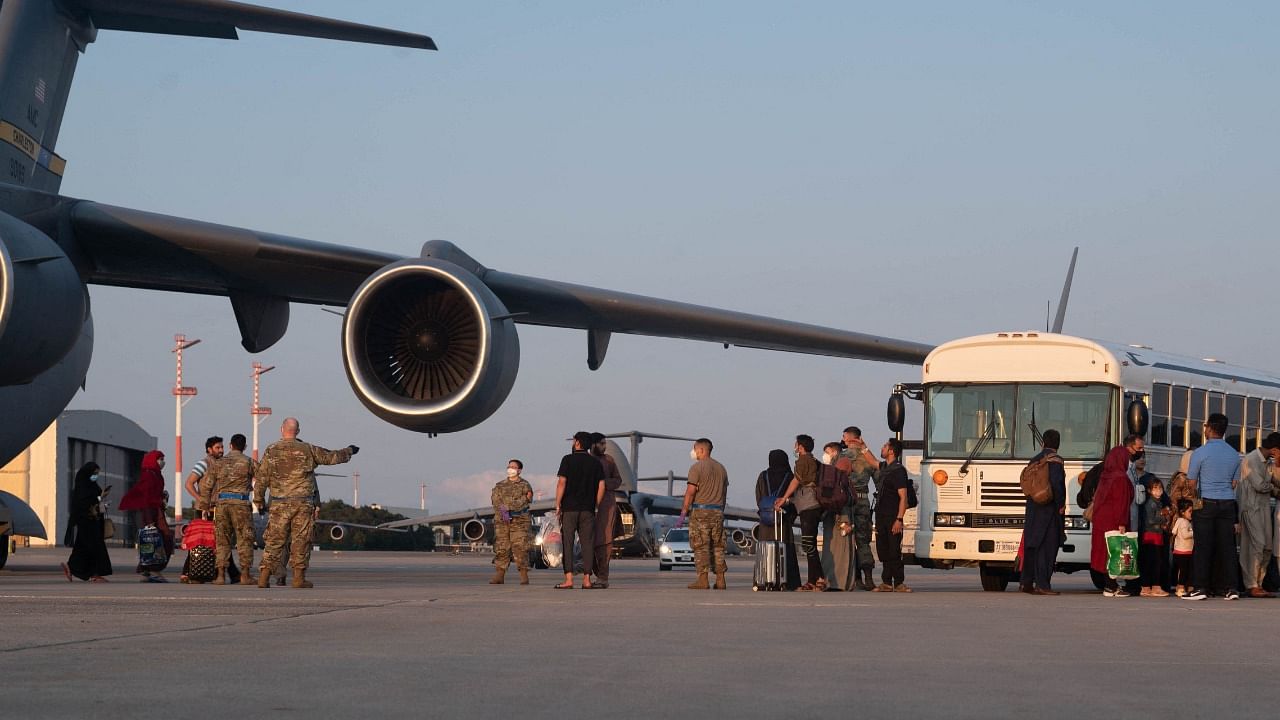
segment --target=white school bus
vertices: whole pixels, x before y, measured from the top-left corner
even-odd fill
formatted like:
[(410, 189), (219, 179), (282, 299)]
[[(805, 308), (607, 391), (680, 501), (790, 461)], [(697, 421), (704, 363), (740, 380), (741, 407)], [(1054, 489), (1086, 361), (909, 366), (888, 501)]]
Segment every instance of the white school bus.
[(898, 385), (890, 402), (891, 430), (900, 430), (904, 395), (924, 403), (918, 522), (914, 540), (915, 559), (925, 568), (979, 567), (983, 589), (1000, 592), (1008, 586), (1020, 538), (1025, 504), (1018, 478), (1027, 461), (1041, 450), (1038, 435), (1049, 428), (1059, 430), (1067, 480), (1066, 541), (1059, 553), (1057, 570), (1067, 572), (1089, 569), (1090, 528), (1075, 500), (1082, 476), (1128, 433), (1137, 432), (1147, 438), (1147, 469), (1168, 482), (1186, 450), (1200, 445), (1202, 425), (1211, 412), (1224, 412), (1231, 422), (1226, 441), (1244, 453), (1254, 448), (1279, 422), (1280, 378), (1269, 373), (1232, 366), (1216, 360), (1181, 357), (1143, 347), (1104, 343), (1065, 335), (1034, 332), (1003, 332), (954, 340), (938, 347), (924, 361), (922, 382)]

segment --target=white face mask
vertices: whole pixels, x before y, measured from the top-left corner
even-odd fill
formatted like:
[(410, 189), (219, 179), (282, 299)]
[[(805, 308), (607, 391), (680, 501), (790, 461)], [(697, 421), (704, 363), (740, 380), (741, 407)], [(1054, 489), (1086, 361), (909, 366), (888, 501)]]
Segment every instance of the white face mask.
[(690, 451), (690, 456), (692, 460), (698, 460), (698, 458), (696, 450), (692, 449)]
[(100, 477), (98, 473), (95, 473), (91, 475), (89, 479), (93, 482), (98, 482), (99, 478)]
[(513, 478), (518, 476), (521, 471), (515, 468), (508, 467), (506, 471), (507, 478)]
[(161, 458), (157, 460), (157, 467), (161, 469), (165, 468), (165, 459)]
[(825, 452), (823, 455), (823, 463), (828, 465), (832, 463), (834, 456), (829, 452)]

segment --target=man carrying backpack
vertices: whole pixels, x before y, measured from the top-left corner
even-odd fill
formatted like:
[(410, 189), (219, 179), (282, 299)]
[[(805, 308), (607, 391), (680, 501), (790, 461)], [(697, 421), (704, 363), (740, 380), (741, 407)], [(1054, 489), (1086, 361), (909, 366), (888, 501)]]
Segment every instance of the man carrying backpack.
[(1052, 428), (1043, 432), (1043, 450), (1030, 461), (1024, 474), (1037, 475), (1046, 473), (1051, 496), (1046, 503), (1036, 502), (1041, 499), (1028, 494), (1025, 505), (1021, 591), (1029, 594), (1051, 596), (1061, 594), (1053, 590), (1050, 583), (1064, 531), (1065, 501), (1066, 488), (1064, 467), (1058, 452), (1060, 445), (1060, 433)]

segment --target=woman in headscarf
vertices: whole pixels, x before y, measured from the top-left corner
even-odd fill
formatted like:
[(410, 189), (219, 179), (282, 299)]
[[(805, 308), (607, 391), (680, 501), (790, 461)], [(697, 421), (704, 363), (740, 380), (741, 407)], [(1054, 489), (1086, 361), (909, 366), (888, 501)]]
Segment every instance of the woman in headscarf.
[(1110, 531), (1125, 531), (1128, 525), (1135, 492), (1128, 473), (1132, 452), (1127, 445), (1119, 445), (1108, 452), (1092, 503), (1092, 521), (1091, 568), (1106, 577), (1103, 593), (1108, 597), (1128, 597), (1128, 593), (1112, 578), (1107, 574), (1108, 556), (1106, 533)]
[[(780, 449), (771, 450), (768, 456), (768, 466), (758, 477), (755, 492), (758, 507), (765, 507), (760, 502), (769, 497), (768, 505), (771, 509), (773, 501), (785, 492), (793, 476), (787, 453)], [(766, 540), (784, 540), (786, 571), (785, 585), (788, 590), (793, 590), (801, 586), (797, 555), (790, 535), (796, 516), (794, 505), (789, 504), (784, 507), (782, 518), (783, 538), (775, 538), (773, 523), (760, 523), (760, 538)]]
[(113, 572), (104, 537), (104, 515), (101, 502), (110, 491), (110, 486), (104, 490), (97, 484), (99, 467), (95, 462), (86, 462), (77, 473), (73, 485), (70, 520), (76, 531), (71, 554), (67, 561), (60, 566), (67, 580), (71, 581), (73, 577), (92, 582), (107, 582), (106, 577)]
[[(164, 488), (164, 481), (161, 471), (164, 465), (164, 455), (161, 451), (153, 450), (144, 455), (139, 479), (120, 501), (118, 509), (138, 511), (138, 527), (153, 525), (161, 532), (167, 559), (173, 554), (173, 536), (166, 519), (166, 494)], [(159, 570), (139, 564), (135, 572), (143, 575), (143, 582), (166, 582)]]

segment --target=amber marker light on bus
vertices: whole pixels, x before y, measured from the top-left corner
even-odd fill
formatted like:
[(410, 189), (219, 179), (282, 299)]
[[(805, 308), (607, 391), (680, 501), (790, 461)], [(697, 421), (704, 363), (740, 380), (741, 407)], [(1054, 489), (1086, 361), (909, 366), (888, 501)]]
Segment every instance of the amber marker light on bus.
[(938, 486), (942, 486), (946, 484), (949, 478), (945, 470), (939, 469), (932, 472), (932, 481)]

